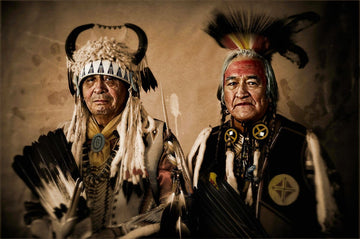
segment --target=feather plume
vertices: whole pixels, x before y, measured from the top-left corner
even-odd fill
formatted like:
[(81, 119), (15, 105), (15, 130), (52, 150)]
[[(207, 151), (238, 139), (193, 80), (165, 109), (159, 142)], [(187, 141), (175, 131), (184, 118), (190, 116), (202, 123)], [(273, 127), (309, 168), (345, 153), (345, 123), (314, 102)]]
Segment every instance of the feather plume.
[(319, 15), (313, 12), (307, 12), (295, 15), (282, 19), (258, 14), (248, 11), (230, 11), (226, 13), (218, 11), (214, 11), (211, 19), (205, 31), (207, 33), (216, 40), (221, 47), (233, 50), (238, 49), (253, 50), (267, 59), (271, 61), (272, 55), (277, 52), (302, 68), (307, 64), (308, 58), (304, 50), (300, 47), (296, 45), (293, 39), (293, 35), (311, 26), (320, 20)]
[(213, 11), (213, 19), (209, 23), (205, 31), (207, 33), (214, 38), (221, 47), (230, 49), (234, 49), (239, 48), (242, 44), (237, 44), (233, 41), (229, 39), (231, 34), (235, 34), (243, 44), (243, 49), (253, 49), (257, 42), (254, 38), (258, 38), (258, 41), (264, 35), (266, 35), (266, 31), (271, 25), (275, 21), (271, 17), (263, 15), (256, 15), (252, 12), (238, 11), (231, 11), (228, 13), (224, 13), (217, 11)]

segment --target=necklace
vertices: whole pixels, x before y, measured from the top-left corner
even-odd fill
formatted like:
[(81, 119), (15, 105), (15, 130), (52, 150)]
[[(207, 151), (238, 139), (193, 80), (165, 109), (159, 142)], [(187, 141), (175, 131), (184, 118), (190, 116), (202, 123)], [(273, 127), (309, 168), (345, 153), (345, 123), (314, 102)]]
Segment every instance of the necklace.
[[(115, 141), (109, 156), (108, 158), (102, 165), (98, 166), (91, 165), (88, 154), (89, 150), (89, 144), (87, 141), (85, 144), (84, 151), (83, 149), (84, 156), (82, 160), (83, 162), (83, 170), (84, 180), (85, 184), (90, 185), (92, 186), (109, 179), (110, 171), (110, 166), (113, 159), (114, 158), (119, 146), (117, 145), (118, 139), (118, 137)], [(93, 143), (94, 142), (91, 142), (91, 147)]]
[(84, 155), (82, 160), (83, 166), (83, 175), (86, 192), (89, 202), (89, 206), (92, 212), (90, 216), (92, 223), (92, 230), (95, 232), (99, 230), (106, 224), (107, 212), (108, 212), (113, 190), (111, 186), (110, 177), (110, 166), (113, 159), (118, 149), (117, 140), (113, 147), (107, 160), (102, 164), (98, 166), (91, 165), (88, 154), (90, 147), (90, 143), (89, 141), (84, 144), (83, 151)]
[[(259, 170), (264, 167), (264, 160), (267, 159), (274, 131), (274, 124), (275, 114), (271, 114), (265, 116), (263, 120), (254, 124), (253, 126), (249, 125), (244, 125), (244, 134), (239, 133), (238, 140), (234, 144), (235, 159), (234, 160), (234, 173), (237, 179), (238, 187), (240, 191), (246, 192), (250, 182), (252, 182), (252, 185), (256, 191), (259, 181), (259, 177), (261, 177), (263, 170)], [(270, 133), (266, 130), (262, 138), (258, 135), (254, 134), (254, 128), (261, 129), (256, 133), (260, 133), (265, 131), (260, 131), (264, 128), (267, 130), (267, 124), (270, 128)], [(257, 155), (257, 161), (255, 166), (254, 158), (256, 150), (261, 152), (259, 159)], [(260, 174), (255, 177), (253, 172), (257, 169)], [(230, 121), (231, 126), (232, 121)], [(258, 128), (261, 126), (262, 128)]]

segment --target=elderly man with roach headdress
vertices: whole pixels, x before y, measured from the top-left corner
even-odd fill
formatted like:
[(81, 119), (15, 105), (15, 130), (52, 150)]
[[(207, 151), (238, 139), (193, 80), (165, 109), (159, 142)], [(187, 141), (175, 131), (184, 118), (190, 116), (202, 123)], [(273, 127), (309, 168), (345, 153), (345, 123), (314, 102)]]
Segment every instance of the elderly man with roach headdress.
[(205, 31), (216, 40), (221, 47), (231, 50), (223, 65), (217, 96), (221, 104), (221, 126), (205, 128), (197, 138), (188, 156), (188, 166), (193, 179), (194, 192), (193, 229), (196, 236), (225, 237), (308, 237), (324, 236), (332, 232), (339, 224), (339, 213), (337, 199), (338, 180), (329, 180), (338, 177), (328, 161), (323, 160), (318, 139), (311, 130), (276, 113), (278, 94), (277, 84), (271, 63), (272, 54), (277, 53), (297, 64), (302, 69), (308, 62), (307, 53), (293, 41), (293, 35), (317, 22), (320, 18), (316, 13), (308, 12), (283, 19), (277, 19), (262, 15), (257, 15), (252, 12), (240, 12), (230, 11), (226, 13), (217, 11)]
[[(189, 175), (185, 166), (183, 152), (178, 142), (165, 123), (150, 116), (140, 102), (140, 86), (146, 92), (157, 87), (157, 83), (146, 62), (147, 38), (143, 30), (134, 24), (128, 23), (120, 26), (106, 26), (95, 24), (82, 25), (74, 29), (68, 37), (65, 46), (68, 59), (68, 69), (69, 89), (75, 100), (75, 107), (72, 120), (68, 122), (60, 129), (40, 137), (33, 145), (24, 148), (24, 154), (16, 157), (13, 165), (15, 170), (39, 199), (39, 203), (27, 202), (25, 220), (31, 226), (33, 235), (50, 238), (54, 232), (57, 238), (71, 237), (82, 238), (88, 237), (111, 238), (124, 236), (131, 238), (159, 234), (161, 219), (166, 206), (176, 204), (179, 211), (185, 201), (186, 188), (191, 190)], [(80, 48), (76, 50), (76, 41), (79, 35), (85, 31), (113, 33), (117, 31), (127, 34), (132, 31), (138, 38), (138, 48), (134, 50), (129, 48), (126, 42), (105, 36), (89, 41)], [(181, 222), (181, 212), (179, 212), (175, 220)]]

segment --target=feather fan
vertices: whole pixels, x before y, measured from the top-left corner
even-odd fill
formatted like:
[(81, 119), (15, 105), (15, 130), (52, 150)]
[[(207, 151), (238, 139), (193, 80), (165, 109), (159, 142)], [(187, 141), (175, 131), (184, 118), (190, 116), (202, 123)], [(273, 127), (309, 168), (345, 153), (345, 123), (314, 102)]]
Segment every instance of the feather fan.
[[(82, 184), (79, 179), (80, 175), (75, 161), (71, 153), (71, 149), (69, 144), (66, 140), (64, 133), (61, 129), (57, 129), (56, 131), (40, 136), (37, 142), (33, 142), (31, 146), (25, 146), (23, 150), (23, 155), (19, 155), (15, 156), (12, 166), (14, 170), (30, 189), (39, 199), (41, 204), (53, 221), (58, 222), (58, 229), (63, 225), (68, 224), (69, 220), (74, 220), (76, 212), (77, 206), (79, 202)], [(58, 233), (63, 235), (57, 237), (63, 237), (64, 232), (62, 227)]]

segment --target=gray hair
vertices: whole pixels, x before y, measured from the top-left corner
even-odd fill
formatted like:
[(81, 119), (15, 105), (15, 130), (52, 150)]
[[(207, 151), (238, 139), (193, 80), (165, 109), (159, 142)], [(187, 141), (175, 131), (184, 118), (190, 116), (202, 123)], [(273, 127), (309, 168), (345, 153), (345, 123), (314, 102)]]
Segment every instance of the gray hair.
[(266, 95), (270, 100), (270, 105), (273, 109), (273, 111), (276, 111), (276, 107), (278, 99), (278, 88), (275, 76), (270, 62), (263, 57), (252, 50), (241, 49), (239, 50), (233, 51), (228, 55), (223, 64), (221, 76), (219, 84), (217, 93), (217, 97), (221, 103), (222, 107), (225, 107), (223, 82), (224, 80), (224, 74), (229, 65), (232, 60), (238, 56), (243, 56), (252, 58), (259, 59), (264, 63), (266, 79)]

